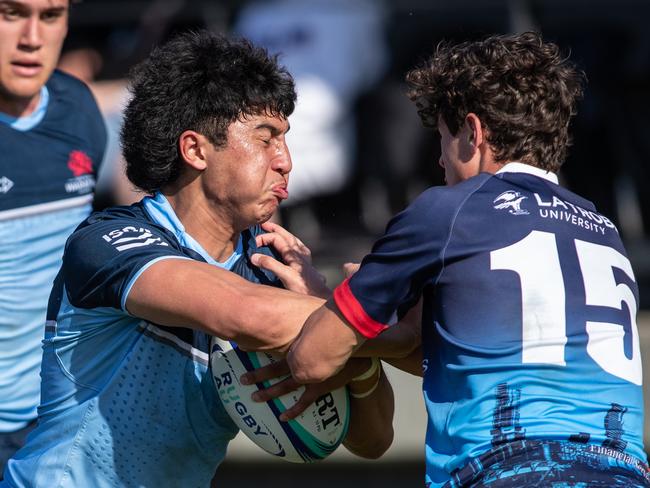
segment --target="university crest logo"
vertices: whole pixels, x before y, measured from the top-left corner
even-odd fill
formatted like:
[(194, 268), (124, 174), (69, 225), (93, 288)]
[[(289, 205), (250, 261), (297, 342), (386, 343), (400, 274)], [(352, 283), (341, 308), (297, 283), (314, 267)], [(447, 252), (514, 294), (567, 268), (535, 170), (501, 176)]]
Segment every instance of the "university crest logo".
[(516, 215), (527, 215), (530, 213), (525, 209), (521, 208), (522, 201), (529, 197), (523, 196), (518, 192), (513, 190), (509, 190), (502, 193), (493, 200), (494, 209), (501, 210), (507, 209), (509, 214)]

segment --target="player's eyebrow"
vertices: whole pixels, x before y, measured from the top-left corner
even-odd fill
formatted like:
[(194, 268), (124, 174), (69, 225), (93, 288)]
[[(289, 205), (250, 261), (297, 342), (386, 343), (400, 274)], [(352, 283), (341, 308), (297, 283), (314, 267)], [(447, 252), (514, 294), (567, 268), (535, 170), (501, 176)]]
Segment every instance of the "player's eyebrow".
[(19, 1), (9, 0), (0, 0), (0, 7), (10, 7), (18, 10), (22, 12), (25, 11), (30, 11), (30, 9), (28, 5)]
[(34, 10), (41, 12), (46, 12), (52, 14), (58, 14), (62, 13), (66, 11), (68, 7), (64, 5), (60, 5), (48, 6), (41, 9), (37, 9), (23, 2), (15, 0), (0, 0), (0, 8), (12, 8), (18, 10), (22, 14), (26, 14), (30, 13)]
[(290, 124), (287, 124), (287, 129), (284, 131), (280, 129), (276, 126), (272, 124), (266, 122), (262, 122), (255, 127), (256, 130), (268, 130), (270, 131), (272, 136), (276, 136), (282, 134), (286, 134), (290, 129)]

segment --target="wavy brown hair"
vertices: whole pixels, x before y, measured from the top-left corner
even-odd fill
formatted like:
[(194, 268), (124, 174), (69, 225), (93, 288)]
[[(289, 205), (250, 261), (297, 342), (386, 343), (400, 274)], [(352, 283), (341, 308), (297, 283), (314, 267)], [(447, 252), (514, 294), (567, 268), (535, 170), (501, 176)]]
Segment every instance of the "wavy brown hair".
[(576, 113), (576, 102), (582, 96), (584, 76), (561, 52), (556, 44), (544, 42), (538, 33), (528, 32), (518, 35), (492, 36), (477, 42), (467, 42), (455, 45), (440, 43), (431, 58), (423, 65), (409, 72), (406, 78), (409, 85), (409, 98), (415, 102), (424, 126), (436, 128), (440, 116), (452, 134), (456, 134), (469, 113), (475, 113), (480, 119), (497, 162), (520, 161), (547, 170), (557, 172), (564, 160), (571, 141), (568, 130), (570, 120)]

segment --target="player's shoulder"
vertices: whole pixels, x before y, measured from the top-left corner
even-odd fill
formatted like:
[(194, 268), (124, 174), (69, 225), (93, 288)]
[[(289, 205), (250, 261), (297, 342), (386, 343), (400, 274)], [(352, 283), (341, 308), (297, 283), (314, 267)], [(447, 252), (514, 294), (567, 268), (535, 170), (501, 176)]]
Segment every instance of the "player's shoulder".
[(58, 132), (67, 132), (72, 138), (85, 140), (93, 150), (92, 159), (97, 163), (101, 161), (106, 142), (106, 126), (96, 101), (89, 87), (82, 81), (59, 70), (55, 70), (46, 84), (49, 96), (48, 109), (43, 123), (50, 128), (54, 128)]
[(108, 208), (102, 211), (94, 212), (81, 223), (70, 236), (66, 245), (66, 255), (74, 250), (92, 249), (98, 246), (104, 246), (108, 245), (119, 252), (139, 247), (150, 246), (170, 246), (176, 249), (180, 249), (180, 244), (174, 234), (163, 226), (153, 221), (146, 212), (142, 204), (139, 202), (129, 206), (121, 206)]
[(481, 174), (452, 186), (438, 186), (430, 187), (417, 197), (409, 207), (410, 211), (433, 217), (439, 220), (446, 215), (450, 217), (458, 212), (465, 202), (479, 191), (490, 179), (490, 175), (486, 173)]
[(46, 85), (51, 95), (56, 99), (64, 98), (70, 102), (80, 104), (84, 104), (88, 103), (96, 105), (94, 99), (90, 90), (86, 83), (79, 79), (60, 70), (56, 69), (47, 81)]

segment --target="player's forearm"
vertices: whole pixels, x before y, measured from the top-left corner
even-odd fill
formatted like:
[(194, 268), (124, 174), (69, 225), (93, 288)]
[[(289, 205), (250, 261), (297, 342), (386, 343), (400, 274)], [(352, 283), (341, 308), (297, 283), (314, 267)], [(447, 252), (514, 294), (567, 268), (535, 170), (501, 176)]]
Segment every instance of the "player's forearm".
[[(362, 398), (351, 397), (349, 427), (348, 433), (344, 442), (345, 447), (353, 453), (364, 458), (375, 459), (383, 455), (392, 443), (394, 434), (392, 423), (394, 412), (394, 399), (392, 387), (385, 374), (382, 370), (378, 385), (369, 395)], [(350, 391), (353, 392), (354, 387), (350, 385)]]
[(313, 311), (323, 304), (324, 300), (306, 295), (302, 295), (272, 287), (257, 285), (252, 285), (246, 290), (236, 290), (233, 294), (232, 308), (229, 312), (218, 317), (213, 317), (206, 321), (213, 335), (218, 335), (226, 339), (235, 341), (241, 349), (254, 350), (274, 350), (282, 352), (286, 351), (299, 333), (304, 323)]
[(293, 377), (300, 383), (310, 383), (321, 382), (337, 373), (345, 364), (355, 349), (365, 342), (365, 338), (349, 325), (331, 301), (320, 307), (310, 315), (300, 333), (292, 345), (287, 355), (287, 360)]
[(195, 328), (224, 339), (236, 341), (243, 349), (260, 350), (284, 350), (294, 340), (309, 314), (325, 302), (321, 299), (267, 286), (253, 284), (234, 274), (203, 263), (187, 260), (163, 260), (151, 266), (136, 281), (127, 299), (127, 308), (131, 314), (161, 325)]
[(395, 367), (401, 370), (419, 377), (423, 377), (422, 358), (423, 360), (422, 352), (422, 348), (418, 347), (407, 356), (403, 358), (386, 358), (385, 361)]

